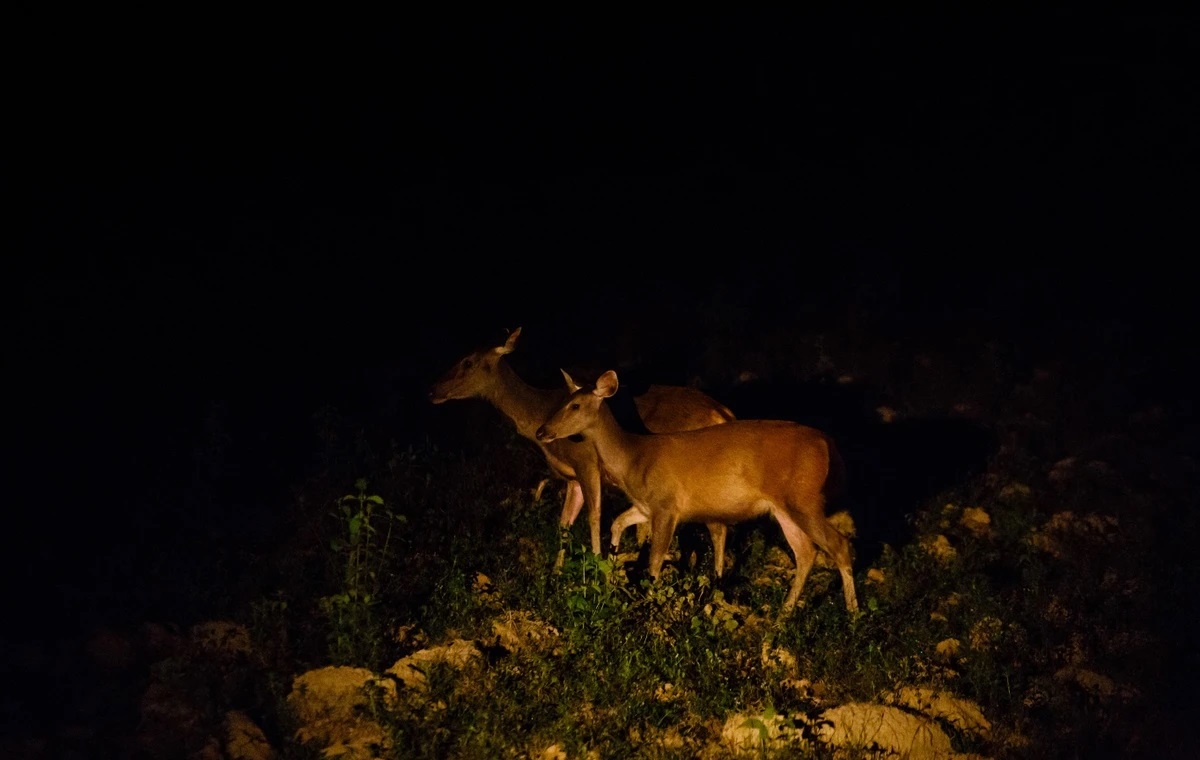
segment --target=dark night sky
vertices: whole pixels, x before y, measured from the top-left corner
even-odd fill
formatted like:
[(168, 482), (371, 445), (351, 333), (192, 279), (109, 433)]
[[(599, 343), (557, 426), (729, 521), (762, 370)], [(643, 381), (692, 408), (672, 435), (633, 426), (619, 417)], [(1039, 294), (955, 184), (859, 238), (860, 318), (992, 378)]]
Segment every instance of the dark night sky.
[[(278, 289), (289, 276), (318, 292), (266, 293), (267, 301), (305, 312), (330, 284), (358, 284), (411, 314), (463, 292), (461, 279), (475, 278), (481, 291), (560, 286), (575, 256), (611, 273), (635, 262), (659, 274), (708, 253), (733, 276), (780, 259), (883, 258), (904, 272), (946, 252), (963, 273), (1021, 271), (1031, 264), (1057, 264), (1067, 278), (1096, 264), (1099, 253), (1142, 256), (1168, 246), (1195, 155), (1197, 99), (1186, 68), (1197, 41), (1195, 18), (1048, 13), (1029, 16), (847, 16), (746, 14), (626, 19), (364, 18), (299, 19), (107, 17), (33, 26), (15, 73), (11, 178), (28, 266), (41, 282), (77, 281), (82, 287), (197, 283), (212, 289), (192, 307), (223, 298), (251, 303), (259, 287)], [(431, 266), (429, 275), (380, 277), (382, 257), (394, 264)], [(531, 279), (532, 260), (546, 256), (558, 263)]]
[(337, 388), (346, 363), (386, 369), (398, 393), (417, 389), (473, 344), (522, 323), (530, 335), (604, 335), (604, 312), (629, 320), (684, 319), (717, 288), (761, 310), (822, 310), (870, 281), (901, 314), (940, 322), (1012, 320), (1029, 328), (1048, 318), (1121, 314), (1170, 351), (1190, 333), (1191, 245), (1199, 110), (1190, 64), (1200, 43), (1195, 16), (1047, 12), (1007, 15), (678, 15), (290, 17), (124, 15), (106, 10), (103, 15), (41, 18), (10, 27), (4, 181), (16, 246), (4, 262), (7, 374), (15, 378), (17, 473), (54, 472), (55, 482), (95, 495), (94, 483), (128, 479), (139, 449), (192, 445), (168, 420), (194, 425), (204, 399), (244, 397), (303, 427), (312, 401)]

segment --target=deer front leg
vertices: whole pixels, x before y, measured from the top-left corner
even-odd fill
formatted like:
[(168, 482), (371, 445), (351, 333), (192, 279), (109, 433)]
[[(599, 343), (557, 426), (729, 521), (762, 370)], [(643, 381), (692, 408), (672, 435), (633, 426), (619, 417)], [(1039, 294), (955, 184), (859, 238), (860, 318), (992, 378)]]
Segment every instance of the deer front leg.
[(581, 468), (579, 475), (583, 490), (583, 497), (588, 509), (588, 514), (592, 552), (597, 555), (602, 554), (601, 539), (601, 474), (598, 464), (595, 468), (589, 467)]
[(662, 510), (652, 513), (650, 521), (652, 529), (651, 546), (649, 561), (649, 575), (656, 580), (660, 574), (663, 563), (677, 526), (677, 517), (674, 511), (668, 510)]
[(578, 516), (585, 501), (585, 496), (578, 480), (568, 480), (564, 494), (564, 501), (560, 519), (560, 527), (565, 528), (571, 527)]
[(567, 540), (568, 530), (578, 516), (584, 503), (584, 494), (580, 484), (577, 480), (568, 480), (566, 486), (564, 494), (564, 501), (560, 519), (559, 542), (560, 546), (553, 566), (556, 571), (561, 570), (565, 560), (565, 547)]

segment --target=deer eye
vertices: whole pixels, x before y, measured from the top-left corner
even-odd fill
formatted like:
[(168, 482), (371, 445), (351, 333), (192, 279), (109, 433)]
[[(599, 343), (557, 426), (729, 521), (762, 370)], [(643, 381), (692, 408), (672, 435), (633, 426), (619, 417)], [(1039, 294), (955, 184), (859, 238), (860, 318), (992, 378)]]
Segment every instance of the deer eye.
[(463, 369), (470, 369), (473, 365), (473, 361), (469, 359), (464, 359), (463, 364)]
[(572, 403), (570, 407), (573, 410), (577, 410), (581, 407), (579, 403)]

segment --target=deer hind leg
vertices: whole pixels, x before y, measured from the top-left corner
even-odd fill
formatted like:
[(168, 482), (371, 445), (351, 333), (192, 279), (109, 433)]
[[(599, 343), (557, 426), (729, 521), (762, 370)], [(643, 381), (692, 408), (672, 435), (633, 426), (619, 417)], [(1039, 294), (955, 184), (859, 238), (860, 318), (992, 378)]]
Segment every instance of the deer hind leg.
[(816, 548), (813, 541), (792, 516), (783, 510), (777, 510), (775, 516), (793, 553), (796, 565), (791, 587), (783, 605), (784, 612), (794, 608), (797, 604), (816, 557)]
[[(615, 518), (611, 527), (611, 545), (614, 551), (619, 548), (622, 535), (629, 526), (642, 526), (648, 523), (649, 517), (645, 507), (635, 504)], [(639, 545), (644, 542), (639, 540)]]
[(827, 545), (822, 547), (834, 560), (839, 570), (843, 583), (843, 592), (847, 610), (853, 612), (857, 611), (858, 607), (849, 541), (829, 523), (825, 521), (825, 535), (829, 541)]
[(845, 604), (848, 611), (855, 612), (858, 608), (849, 541), (823, 516), (823, 511), (814, 510), (809, 512), (799, 512), (795, 515), (804, 531), (821, 550), (831, 557), (838, 569), (842, 579)]
[(723, 574), (725, 555), (725, 546), (727, 534), (727, 526), (721, 523), (706, 523), (713, 544), (714, 558), (714, 574), (716, 578), (720, 578)]
[(640, 547), (646, 544), (651, 539), (651, 529), (648, 521), (636, 524), (636, 529), (635, 541), (637, 546)]

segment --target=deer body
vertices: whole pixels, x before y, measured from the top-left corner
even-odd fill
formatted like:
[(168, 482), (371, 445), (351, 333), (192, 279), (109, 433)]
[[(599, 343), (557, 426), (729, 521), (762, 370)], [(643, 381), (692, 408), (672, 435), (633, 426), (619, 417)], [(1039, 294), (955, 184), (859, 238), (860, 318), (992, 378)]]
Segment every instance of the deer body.
[(603, 400), (617, 392), (617, 375), (610, 370), (600, 377), (593, 389), (581, 388), (564, 372), (571, 394), (537, 432), (537, 439), (545, 444), (578, 434), (593, 442), (607, 474), (650, 519), (652, 530), (649, 574), (657, 579), (676, 527), (682, 522), (732, 525), (769, 514), (778, 522), (796, 560), (796, 571), (783, 609), (795, 607), (814, 561), (817, 546), (832, 557), (841, 574), (847, 610), (858, 610), (848, 542), (825, 517), (826, 491), (837, 452), (828, 436), (819, 430), (789, 421), (737, 420), (700, 430), (646, 435), (623, 430)]
[[(538, 445), (553, 473), (567, 482), (559, 526), (568, 527), (574, 523), (583, 506), (587, 504), (592, 552), (601, 553), (600, 533), (602, 468), (596, 447), (589, 441), (571, 441), (565, 437), (549, 442), (539, 441), (535, 432), (567, 398), (570, 392), (565, 388), (543, 389), (528, 385), (503, 358), (515, 349), (521, 330), (517, 327), (502, 345), (468, 354), (435, 383), (428, 394), (435, 405), (454, 399), (479, 398), (486, 400), (514, 425), (517, 433)], [(697, 389), (687, 387), (654, 385), (644, 394), (634, 398), (634, 403), (648, 430), (660, 432), (693, 429), (726, 422), (735, 417), (726, 407)], [(635, 505), (613, 520), (613, 547), (618, 546), (621, 532), (628, 527), (647, 521), (648, 512)], [(726, 532), (725, 524), (708, 526), (715, 545), (719, 576)]]

